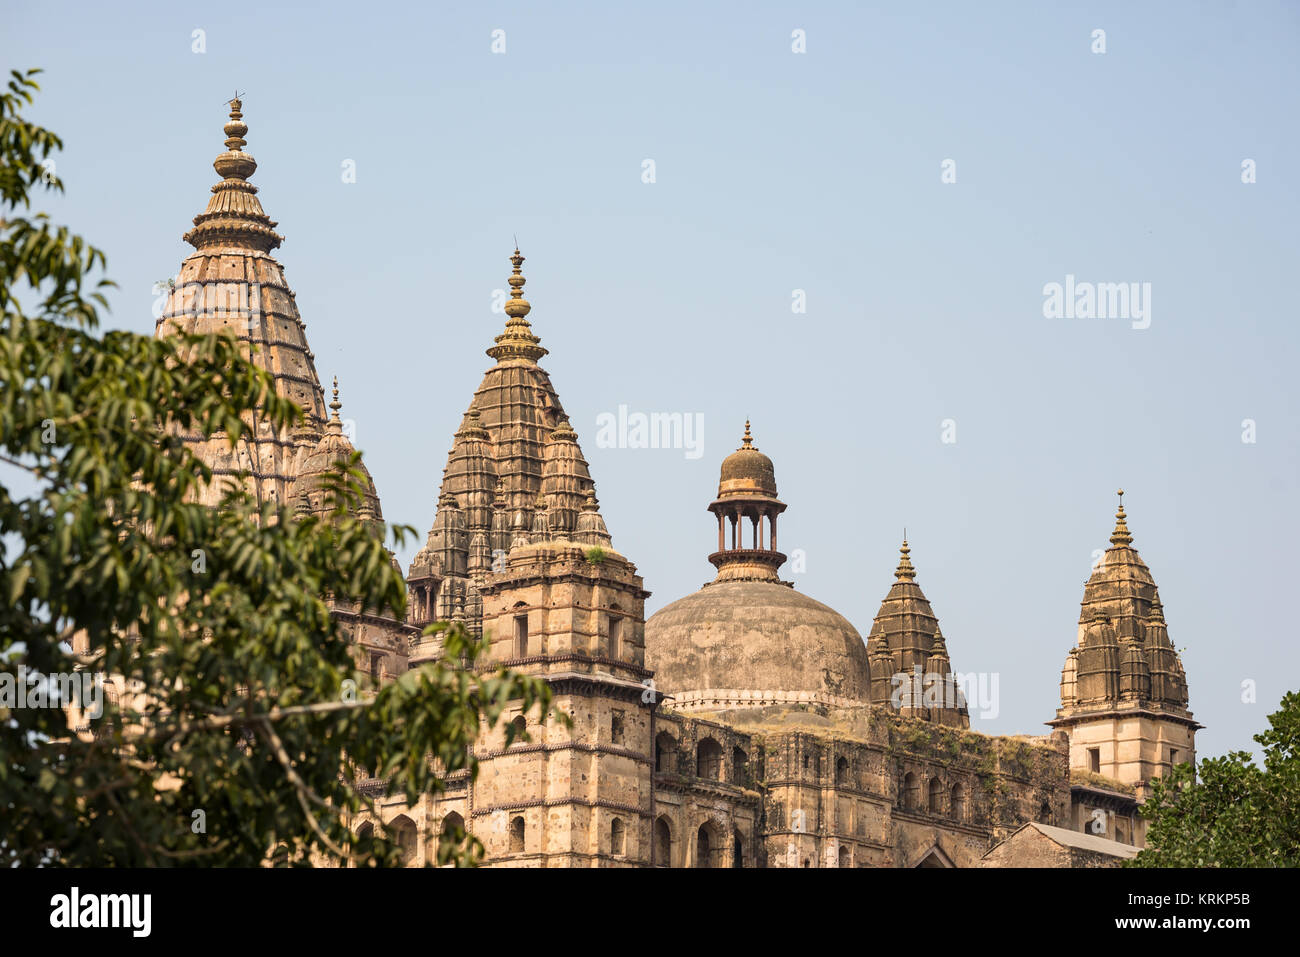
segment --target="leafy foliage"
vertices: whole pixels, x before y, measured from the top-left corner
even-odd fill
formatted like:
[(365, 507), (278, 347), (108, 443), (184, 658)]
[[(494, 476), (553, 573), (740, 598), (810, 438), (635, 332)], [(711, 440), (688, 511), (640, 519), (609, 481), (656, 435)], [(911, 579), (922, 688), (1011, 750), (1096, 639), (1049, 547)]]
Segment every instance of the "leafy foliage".
[(1290, 692), (1283, 697), (1279, 711), (1269, 716), (1270, 728), (1254, 738), (1265, 750), (1264, 768), (1256, 767), (1247, 751), (1201, 761), (1196, 776), (1190, 763), (1179, 764), (1170, 775), (1155, 780), (1152, 796), (1143, 807), (1143, 815), (1149, 818), (1146, 847), (1129, 865), (1143, 867), (1300, 867), (1300, 693)]
[[(508, 672), (477, 673), (488, 646), (456, 626), (440, 625), (444, 657), (377, 688), (364, 688), (348, 639), (337, 626), (328, 600), (402, 619), (405, 585), (380, 535), (353, 515), (362, 493), (355, 459), (331, 478), (332, 516), (298, 519), (285, 507), (255, 504), (238, 482), (226, 481), (221, 508), (200, 506), (193, 496), (214, 474), (179, 439), (183, 432), (239, 438), (253, 407), (279, 431), (299, 421), (301, 409), (276, 395), (270, 375), (241, 357), (233, 337), (181, 335), (158, 339), (117, 331), (96, 335), (100, 308), (107, 309), (104, 253), (42, 215), (25, 216), (34, 190), (63, 188), (43, 164), (61, 140), (19, 115), (37, 88), (33, 72), (14, 72), (0, 101), (0, 198), (0, 308), (0, 689), (14, 690), (21, 675), (59, 676), (81, 669), (103, 674), (118, 694), (107, 696), (102, 716), (72, 726), (61, 707), (19, 707), (16, 695), (0, 695), (0, 858), (6, 865), (261, 865), (269, 859), (296, 865), (346, 859), (378, 865), (399, 863), (402, 850), (382, 833), (360, 836), (349, 826), (370, 802), (357, 780), (376, 777), (409, 801), (442, 788), (447, 773), (476, 770), (471, 744), (511, 705), (546, 713), (551, 697), (546, 683)], [(473, 864), (483, 847), (460, 832), (442, 835), (438, 863)], [(394, 528), (398, 543), (412, 530)]]

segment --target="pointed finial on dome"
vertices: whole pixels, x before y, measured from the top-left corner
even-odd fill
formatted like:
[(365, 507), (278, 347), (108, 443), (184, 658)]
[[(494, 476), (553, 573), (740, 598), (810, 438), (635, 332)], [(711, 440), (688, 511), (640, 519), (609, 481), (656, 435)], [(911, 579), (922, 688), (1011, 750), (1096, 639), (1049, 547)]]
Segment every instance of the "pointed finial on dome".
[(226, 179), (247, 180), (257, 168), (256, 160), (249, 154), (242, 151), (247, 142), (244, 138), (248, 131), (248, 126), (242, 121), (242, 102), (238, 94), (229, 101), (230, 109), (229, 120), (224, 127), (226, 152), (218, 155), (213, 164), (219, 175)]
[(499, 361), (509, 359), (527, 359), (535, 362), (549, 351), (540, 346), (540, 338), (533, 334), (525, 317), (531, 312), (531, 305), (521, 294), (526, 281), (520, 268), (525, 260), (517, 247), (510, 258), (514, 269), (508, 280), (511, 290), (511, 298), (506, 302), (504, 310), (509, 318), (504, 332), (495, 338), (495, 344), (486, 350), (489, 356)]
[(226, 150), (216, 156), (212, 166), (223, 179), (211, 188), (212, 195), (204, 212), (194, 219), (194, 228), (185, 233), (184, 240), (199, 249), (215, 246), (231, 246), (268, 252), (279, 246), (283, 238), (274, 231), (276, 223), (267, 216), (256, 196), (258, 189), (248, 181), (258, 167), (255, 159), (244, 150), (248, 128), (242, 118), (242, 102), (238, 94), (229, 101), (230, 111), (229, 120), (224, 126)]
[(333, 380), (333, 397), (329, 407), (332, 413), (326, 424), (326, 433), (333, 436), (341, 436), (343, 432), (339, 413), (342, 406), (339, 400), (338, 379), (334, 375)]
[(1119, 504), (1116, 516), (1116, 526), (1110, 538), (1111, 544), (1115, 546), (1128, 546), (1133, 540), (1126, 523), (1126, 517), (1122, 499), (1124, 491), (1118, 489)]
[(753, 444), (751, 432), (751, 427), (750, 420), (746, 419), (744, 434), (742, 440), (742, 445), (736, 450), (749, 449), (757, 449)]
[(523, 287), (526, 283), (526, 278), (522, 275), (521, 266), (525, 260), (517, 246), (509, 260), (513, 263), (513, 273), (508, 279), (508, 283), (511, 287), (512, 297), (506, 304), (505, 309), (506, 314), (514, 318), (524, 318), (531, 310), (531, 306), (522, 296)]
[(915, 570), (910, 560), (910, 547), (905, 536), (900, 549), (900, 560), (896, 570), (896, 579), (900, 581), (905, 580), (909, 581), (915, 579)]

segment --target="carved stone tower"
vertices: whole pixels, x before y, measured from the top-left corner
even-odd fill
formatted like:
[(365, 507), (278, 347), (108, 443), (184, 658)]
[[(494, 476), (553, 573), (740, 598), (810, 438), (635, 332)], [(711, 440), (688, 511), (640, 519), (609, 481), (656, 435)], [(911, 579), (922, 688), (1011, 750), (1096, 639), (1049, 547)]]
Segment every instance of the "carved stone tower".
[(1188, 709), (1188, 691), (1182, 663), (1170, 639), (1158, 591), (1150, 572), (1136, 550), (1126, 522), (1121, 489), (1115, 528), (1108, 548), (1085, 584), (1076, 646), (1070, 650), (1061, 677), (1061, 707), (1049, 725), (1069, 733), (1071, 769), (1103, 776), (1134, 787), (1139, 799), (1147, 796), (1150, 781), (1176, 764), (1195, 760), (1195, 731), (1200, 727)]
[[(505, 330), (487, 351), (495, 361), (475, 395), (449, 456), (433, 528), (410, 570), (414, 621), (457, 618), (491, 642), (484, 673), (504, 666), (548, 681), (554, 692), (550, 717), (543, 721), (512, 703), (502, 724), (516, 722), (531, 738), (504, 745), (504, 725), (477, 742), (480, 773), (472, 788), (466, 827), (484, 842), (488, 866), (600, 866), (650, 862), (652, 721), (658, 701), (644, 661), (644, 587), (633, 563), (613, 548), (577, 438), (538, 359), (547, 353), (525, 319), (532, 308), (523, 295), (522, 255), (515, 249)], [(420, 661), (437, 657), (440, 647), (430, 642), (419, 648)], [(568, 728), (554, 717), (559, 712), (572, 719)]]

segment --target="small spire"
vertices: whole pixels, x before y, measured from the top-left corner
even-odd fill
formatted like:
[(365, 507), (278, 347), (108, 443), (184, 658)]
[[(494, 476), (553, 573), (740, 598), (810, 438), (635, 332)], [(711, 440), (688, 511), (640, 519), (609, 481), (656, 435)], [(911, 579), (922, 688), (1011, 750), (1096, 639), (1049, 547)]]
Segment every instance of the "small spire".
[(900, 581), (905, 580), (912, 581), (915, 577), (915, 570), (910, 560), (910, 548), (907, 539), (905, 537), (900, 548), (900, 560), (896, 570), (896, 580)]
[(1132, 543), (1133, 539), (1127, 526), (1125, 513), (1122, 499), (1124, 491), (1118, 489), (1119, 504), (1116, 516), (1116, 525), (1109, 542), (1114, 546), (1126, 546)]
[(339, 414), (342, 406), (339, 400), (338, 379), (335, 375), (333, 378), (333, 398), (329, 406), (331, 410), (331, 415), (329, 419), (326, 423), (326, 433), (331, 436), (343, 436), (342, 425)]
[(757, 448), (753, 445), (750, 420), (746, 419), (744, 434), (742, 440), (742, 445), (736, 451), (748, 449), (757, 450)]

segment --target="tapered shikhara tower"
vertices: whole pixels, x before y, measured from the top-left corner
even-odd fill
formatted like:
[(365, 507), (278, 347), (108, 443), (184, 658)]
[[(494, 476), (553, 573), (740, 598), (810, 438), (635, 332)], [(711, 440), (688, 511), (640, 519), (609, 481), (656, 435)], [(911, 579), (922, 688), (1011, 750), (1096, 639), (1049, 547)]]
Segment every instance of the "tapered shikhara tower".
[(283, 241), (257, 198), (257, 189), (248, 181), (258, 164), (244, 149), (248, 128), (242, 118), (242, 101), (234, 99), (225, 128), (225, 149), (212, 164), (223, 180), (212, 187), (207, 207), (183, 238), (196, 249), (184, 261), (155, 329), (160, 338), (177, 333), (232, 333), (244, 347), (246, 358), (271, 373), (277, 394), (294, 401), (304, 410), (304, 421), (296, 428), (277, 430), (255, 409), (244, 417), (249, 430), (232, 446), (225, 432), (208, 437), (193, 432), (184, 437), (196, 455), (213, 469), (214, 480), (202, 493), (201, 500), (214, 506), (220, 499), (222, 481), (246, 473), (241, 482), (257, 501), (287, 504), (298, 467), (319, 441), (326, 423), (324, 396), (298, 309), (281, 266), (270, 253)]
[(1107, 549), (1085, 585), (1075, 648), (1070, 649), (1061, 677), (1061, 706), (1050, 726), (1065, 730), (1070, 736), (1071, 768), (1097, 774), (1137, 787), (1140, 797), (1151, 780), (1176, 764), (1195, 760), (1195, 731), (1202, 726), (1193, 720), (1183, 665), (1170, 638), (1159, 593), (1149, 569), (1133, 546), (1120, 491), (1116, 523)]
[[(522, 255), (515, 249), (505, 329), (486, 352), (496, 363), (486, 373), (453, 440), (428, 541), (414, 559), (408, 578), (411, 624), (455, 620), (488, 639), (487, 655), (473, 666), (483, 672), (505, 667), (548, 682), (553, 692), (551, 711), (571, 716), (571, 727), (523, 711), (521, 702), (510, 702), (502, 720), (529, 731), (533, 745), (506, 748), (502, 729), (485, 729), (475, 747), (481, 766), (464, 813), (467, 828), (485, 842), (488, 864), (590, 866), (602, 860), (600, 849), (613, 828), (629, 827), (629, 859), (649, 861), (651, 817), (639, 811), (650, 801), (653, 715), (658, 703), (644, 659), (644, 600), (648, 595), (634, 565), (614, 548), (597, 505), (588, 466), (546, 372), (536, 363), (546, 352), (526, 320), (531, 307), (523, 297)], [(438, 635), (419, 641), (410, 659), (413, 665), (438, 658), (443, 653)]]
[(905, 537), (900, 548), (900, 560), (895, 572), (895, 580), (880, 607), (866, 642), (872, 679), (872, 701), (920, 718), (955, 727), (969, 728), (969, 715), (966, 699), (952, 670), (946, 644), (933, 610), (916, 579), (916, 570), (910, 559), (910, 547)]
[[(212, 163), (223, 180), (212, 187), (210, 201), (183, 238), (196, 249), (184, 261), (156, 328), (158, 338), (184, 333), (235, 335), (247, 359), (270, 373), (277, 394), (300, 405), (303, 421), (289, 429), (275, 429), (258, 408), (244, 414), (246, 430), (232, 446), (227, 432), (183, 436), (194, 455), (213, 470), (213, 481), (199, 492), (199, 502), (214, 507), (220, 506), (224, 481), (239, 481), (257, 502), (291, 507), (298, 516), (314, 515), (329, 522), (333, 509), (325, 494), (325, 474), (351, 460), (354, 449), (343, 433), (336, 381), (328, 418), (323, 393), (302, 320), (280, 264), (270, 254), (283, 240), (256, 197), (257, 189), (247, 181), (258, 165), (247, 151), (241, 101), (234, 98), (224, 130), (226, 149)], [(408, 647), (416, 629), (383, 613), (375, 613), (339, 596), (327, 597), (340, 630), (352, 644), (357, 663), (376, 681), (406, 672)], [(361, 464), (362, 496), (353, 514), (382, 536), (384, 527), (378, 493), (368, 471)]]
[(523, 296), (522, 256), (517, 248), (510, 258), (514, 270), (508, 280), (512, 294), (505, 306), (508, 323), (485, 353), (497, 361), (484, 376), (455, 435), (441, 484), (433, 526), (409, 570), (413, 624), (439, 620), (460, 620), (477, 633), (482, 623), (481, 585), (504, 567), (505, 556), (515, 547), (560, 539), (589, 548), (611, 549), (611, 541), (595, 497), (595, 487), (578, 442), (549, 377), (537, 361), (548, 353), (526, 320), (532, 306)]

